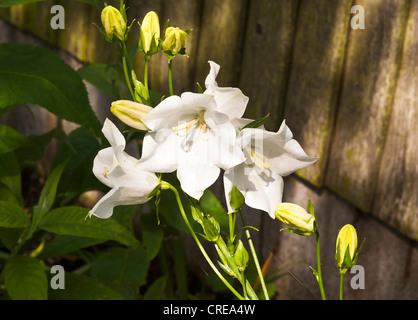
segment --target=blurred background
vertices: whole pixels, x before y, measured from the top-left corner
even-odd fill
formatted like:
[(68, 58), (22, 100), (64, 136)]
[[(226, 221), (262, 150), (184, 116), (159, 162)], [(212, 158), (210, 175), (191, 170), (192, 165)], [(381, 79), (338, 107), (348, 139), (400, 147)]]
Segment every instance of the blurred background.
[[(209, 70), (208, 59), (221, 65), (218, 81), (219, 86), (238, 87), (250, 98), (245, 116), (256, 119), (271, 113), (265, 128), (276, 131), (284, 119), (297, 140), (308, 154), (320, 158), (316, 164), (285, 178), (284, 200), (306, 207), (308, 198), (312, 199), (319, 222), (325, 288), (330, 299), (338, 299), (339, 277), (334, 258), (336, 237), (343, 224), (352, 223), (357, 230), (359, 241), (367, 238), (357, 263), (365, 269), (365, 289), (352, 289), (349, 284), (352, 275), (346, 273), (345, 299), (418, 299), (418, 209), (418, 29), (418, 1), (413, 0), (169, 0), (126, 0), (128, 21), (141, 21), (147, 11), (154, 10), (159, 16), (162, 27), (168, 18), (172, 26), (192, 30), (187, 48), (188, 57), (176, 57), (173, 67), (175, 93), (197, 90), (196, 81), (202, 85)], [(51, 48), (76, 70), (89, 63), (114, 63), (119, 61), (118, 47), (105, 41), (93, 23), (100, 25), (100, 9), (93, 5), (72, 0), (53, 0), (0, 9), (0, 42), (23, 42)], [(278, 231), (283, 226), (262, 213), (247, 209), (248, 222), (261, 230), (253, 233), (261, 261), (271, 260), (270, 270), (280, 269), (285, 276), (276, 279), (276, 299), (303, 299), (320, 298), (314, 278), (305, 262), (314, 266), (316, 262), (315, 239)], [(69, 132), (77, 126), (57, 118), (44, 109), (32, 105), (30, 109), (18, 108), (0, 118), (1, 122), (10, 125), (26, 135), (45, 133), (58, 126)], [(168, 94), (166, 56), (159, 54), (150, 63), (150, 89)], [(91, 104), (101, 122), (107, 117), (113, 119), (109, 109), (112, 98), (86, 82)], [(53, 29), (49, 23), (54, 15), (50, 11), (53, 4), (62, 5), (65, 10), (65, 30)], [(361, 19), (350, 10), (355, 4), (364, 7), (364, 29), (353, 29), (352, 19)], [(205, 262), (193, 258), (195, 243), (190, 243), (187, 251), (190, 266), (201, 264), (195, 269), (204, 276)], [(41, 162), (48, 173), (48, 152), (53, 154), (57, 146), (52, 142)], [(138, 26), (135, 22), (129, 38), (133, 47), (138, 38)], [(143, 73), (143, 58), (139, 54), (134, 66), (138, 75)], [(223, 199), (223, 191), (219, 187), (214, 191)], [(117, 7), (120, 1), (107, 1)]]

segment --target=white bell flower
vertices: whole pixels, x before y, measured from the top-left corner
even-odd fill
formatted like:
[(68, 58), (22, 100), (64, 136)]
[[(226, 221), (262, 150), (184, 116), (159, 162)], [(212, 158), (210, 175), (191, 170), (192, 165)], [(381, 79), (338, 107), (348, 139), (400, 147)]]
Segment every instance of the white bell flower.
[(182, 189), (190, 196), (199, 200), (204, 191), (216, 181), (219, 176), (221, 169), (226, 170), (239, 164), (244, 160), (243, 152), (236, 143), (236, 131), (226, 114), (219, 112), (213, 95), (186, 92), (179, 96), (171, 96), (164, 100), (143, 118), (143, 122), (151, 131), (145, 137), (143, 143), (142, 157), (140, 161), (142, 167), (147, 171), (160, 173), (177, 171), (177, 176), (181, 184)]
[(219, 87), (217, 83), (216, 78), (220, 70), (220, 66), (213, 61), (209, 61), (210, 67), (210, 71), (208, 75), (205, 80), (206, 89), (204, 93), (206, 94), (213, 95), (217, 105), (218, 111), (227, 115), (230, 121), (232, 121), (236, 119), (240, 119), (243, 115), (247, 106), (249, 99), (247, 96), (245, 96), (239, 88), (227, 87)]
[(90, 218), (93, 215), (105, 219), (110, 217), (113, 213), (113, 207), (120, 205), (142, 204), (149, 200), (148, 196), (159, 183), (158, 177), (154, 174), (143, 170), (139, 164), (138, 160), (125, 152), (126, 141), (121, 133), (115, 125), (108, 119), (106, 118), (102, 131), (109, 142), (111, 146), (100, 151), (94, 160), (93, 171), (94, 175), (103, 183), (112, 189), (99, 200), (89, 213)]
[[(228, 200), (228, 195), (234, 184), (245, 198), (245, 202), (248, 206), (267, 212), (274, 220), (276, 205), (282, 201), (283, 187), (284, 185), (282, 177), (290, 174), (297, 170), (302, 169), (314, 163), (317, 159), (306, 154), (298, 142), (294, 139), (291, 131), (283, 121), (280, 129), (276, 132), (272, 132), (262, 129), (246, 128), (239, 132), (241, 146), (246, 158), (244, 162), (228, 170), (224, 174), (224, 180), (225, 194)], [(229, 212), (233, 212), (228, 202), (227, 200)]]

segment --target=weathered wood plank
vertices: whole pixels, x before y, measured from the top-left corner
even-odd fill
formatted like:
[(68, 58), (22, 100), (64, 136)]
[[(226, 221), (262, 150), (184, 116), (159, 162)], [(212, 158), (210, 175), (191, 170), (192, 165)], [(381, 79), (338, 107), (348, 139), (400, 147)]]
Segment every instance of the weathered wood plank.
[(387, 138), (383, 153), (379, 174), (376, 194), (374, 199), (373, 214), (413, 239), (418, 240), (418, 149), (416, 145), (418, 138), (418, 40), (418, 2), (413, 0), (406, 32), (402, 64), (396, 89)]
[(203, 2), (202, 13), (202, 18), (198, 42), (196, 69), (196, 75), (195, 80), (203, 86), (205, 79), (209, 71), (209, 67), (208, 60), (212, 60), (221, 66), (221, 70), (217, 80), (220, 86), (236, 86), (238, 79), (237, 71), (240, 61), (240, 57), (244, 26), (247, 4), (247, 0), (207, 0)]
[[(195, 69), (195, 64), (197, 57), (197, 45), (199, 37), (201, 1), (177, 0), (164, 0), (160, 18), (161, 31), (162, 33), (167, 20), (170, 20), (170, 26), (178, 27), (184, 30), (193, 29), (189, 36), (186, 48), (189, 58), (179, 55), (172, 61), (173, 65), (172, 69), (173, 77), (173, 89), (175, 94), (180, 94), (186, 91), (196, 90)], [(158, 68), (153, 77), (155, 89), (166, 94), (169, 94), (168, 85), (168, 64), (167, 57), (160, 53), (158, 56)], [(161, 38), (165, 39), (163, 33)]]
[(252, 0), (249, 7), (249, 15), (247, 21), (239, 87), (250, 99), (245, 116), (249, 118), (258, 119), (270, 113), (270, 117), (265, 125), (267, 129), (277, 130), (280, 125), (280, 121), (284, 100), (285, 89), (288, 78), (288, 70), (297, 12), (298, 2), (293, 0), (279, 1), (271, 1), (267, 0), (257, 1)]
[(301, 2), (291, 64), (291, 71), (286, 98), (286, 104), (284, 112), (285, 118), (295, 137), (309, 155), (318, 157), (317, 163), (296, 173), (316, 186), (322, 186), (334, 121), (338, 93), (344, 61), (352, 0), (326, 2), (319, 0)]
[(325, 185), (344, 198), (350, 201), (365, 212), (370, 212), (374, 193), (377, 186), (377, 178), (382, 155), (382, 149), (385, 139), (400, 63), (408, 12), (410, 1), (394, 1), (369, 0), (357, 2), (365, 8), (365, 29), (351, 30), (350, 34), (341, 95), (331, 149), (328, 168), (326, 175)]

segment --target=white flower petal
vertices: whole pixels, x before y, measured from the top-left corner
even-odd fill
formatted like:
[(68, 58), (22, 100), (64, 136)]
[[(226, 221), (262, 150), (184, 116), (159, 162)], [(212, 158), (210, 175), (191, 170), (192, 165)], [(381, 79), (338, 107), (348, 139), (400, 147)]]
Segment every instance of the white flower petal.
[(122, 134), (119, 130), (113, 123), (112, 121), (106, 118), (106, 119), (103, 126), (102, 131), (104, 135), (109, 142), (112, 147), (116, 150), (123, 150), (125, 147), (126, 143), (125, 139)]
[(216, 81), (216, 78), (219, 72), (220, 66), (212, 61), (209, 61), (210, 67), (210, 71), (205, 81), (206, 91), (203, 93), (213, 95), (217, 105), (218, 111), (224, 113), (228, 116), (230, 120), (237, 119), (242, 117), (248, 104), (249, 98), (243, 94), (241, 90), (237, 88), (227, 87), (219, 87)]
[(215, 182), (219, 176), (220, 170), (217, 166), (213, 165), (201, 165), (203, 164), (188, 165), (180, 164), (177, 170), (177, 176), (180, 182), (182, 190), (195, 199), (199, 200), (203, 194), (205, 190), (211, 186)]
[[(251, 207), (257, 209), (267, 212), (273, 220), (275, 217), (274, 213), (276, 205), (282, 201), (283, 187), (283, 179), (273, 171), (269, 170), (265, 170), (260, 174), (258, 167), (250, 168), (245, 164), (241, 164), (231, 169), (224, 172), (224, 180), (225, 194), (228, 202), (229, 202), (229, 193), (233, 186), (235, 184), (239, 191), (244, 195), (246, 204)], [(228, 208), (230, 213), (232, 210), (228, 203)]]
[(113, 188), (113, 183), (108, 177), (109, 172), (111, 171), (114, 163), (114, 151), (112, 147), (111, 147), (100, 150), (96, 156), (93, 163), (93, 172), (97, 179), (109, 187)]
[(138, 163), (144, 171), (163, 173), (172, 172), (177, 169), (178, 161), (178, 146), (179, 144), (177, 135), (170, 129), (163, 129), (156, 132), (149, 133), (145, 136), (143, 141), (142, 156)]

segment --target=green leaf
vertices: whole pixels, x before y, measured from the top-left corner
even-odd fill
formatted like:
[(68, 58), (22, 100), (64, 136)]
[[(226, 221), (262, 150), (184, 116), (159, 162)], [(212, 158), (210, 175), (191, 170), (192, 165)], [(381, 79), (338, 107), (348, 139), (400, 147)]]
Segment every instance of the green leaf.
[(29, 233), (29, 237), (36, 229), (43, 217), (52, 207), (54, 203), (57, 189), (60, 178), (65, 167), (68, 161), (64, 161), (55, 168), (51, 173), (47, 179), (43, 188), (42, 189), (38, 204), (38, 205), (34, 207), (32, 223), (31, 228)]
[(142, 234), (142, 241), (144, 246), (146, 250), (146, 259), (150, 261), (155, 258), (159, 251), (161, 247), (162, 241), (163, 243), (164, 234), (162, 230), (150, 231), (144, 230)]
[(92, 168), (94, 159), (101, 147), (97, 139), (85, 128), (81, 127), (72, 131), (68, 136), (67, 143), (62, 145), (57, 152), (53, 161), (52, 167), (54, 168), (67, 159), (70, 159), (67, 164), (61, 178), (57, 193), (57, 200), (61, 205), (65, 205), (70, 202), (79, 197), (82, 192), (90, 190), (101, 190), (105, 191), (105, 186), (93, 175)]
[(12, 128), (8, 126), (4, 125), (0, 125), (0, 154), (7, 153), (13, 151), (18, 148), (28, 143), (28, 139), (24, 136)]
[(16, 204), (12, 202), (8, 202), (0, 199), (0, 227), (15, 228), (24, 228), (29, 226), (31, 222), (29, 217), (27, 213), (21, 207)]
[(50, 211), (39, 224), (40, 228), (47, 231), (58, 234), (77, 236), (105, 240), (113, 240), (125, 245), (137, 248), (143, 248), (139, 242), (128, 230), (112, 219), (101, 219), (93, 216), (90, 218), (87, 217), (89, 210), (88, 208), (74, 207), (62, 207)]
[(146, 278), (149, 265), (149, 260), (147, 260), (143, 251), (141, 251), (125, 248), (112, 248), (112, 249), (96, 258), (92, 265), (91, 276), (106, 285), (110, 288), (120, 293), (127, 299), (135, 299), (137, 296), (139, 287), (146, 283)]
[(96, 279), (82, 275), (73, 274), (73, 273), (66, 272), (65, 277), (65, 289), (63, 290), (59, 289), (55, 290), (51, 289), (49, 291), (49, 298), (52, 300), (124, 300), (121, 294), (113, 290)]
[(0, 181), (14, 196), (22, 207), (24, 202), (21, 191), (21, 176), (20, 169), (17, 158), (14, 152), (8, 152), (10, 153), (5, 153), (0, 156)]
[(120, 98), (121, 80), (120, 76), (115, 66), (107, 64), (100, 64), (96, 63), (94, 64), (88, 64), (77, 70), (78, 74), (84, 79), (95, 86), (103, 91), (111, 97), (117, 100)]
[(54, 137), (55, 138), (65, 143), (66, 135), (62, 128), (55, 128), (49, 132), (42, 135), (32, 135), (27, 137), (27, 143), (21, 146), (15, 150), (15, 154), (18, 159), (19, 164), (22, 169), (28, 165), (33, 163), (42, 158), (45, 154), (45, 149)]
[(167, 281), (167, 275), (166, 275), (159, 278), (153, 282), (144, 295), (143, 300), (157, 300), (161, 299), (164, 293), (166, 287)]
[(204, 193), (200, 200), (200, 203), (205, 213), (208, 213), (216, 219), (221, 226), (221, 230), (225, 231), (229, 230), (229, 224), (228, 215), (226, 211), (219, 200), (211, 190), (207, 189)]
[(10, 297), (15, 300), (47, 300), (48, 286), (47, 278), (40, 261), (34, 258), (18, 255), (9, 259), (4, 268), (3, 273), (7, 291)]
[(96, 135), (100, 136), (101, 125), (92, 109), (90, 105), (85, 86), (80, 76), (56, 54), (48, 49), (25, 44), (13, 43), (4, 43), (0, 45), (0, 109), (13, 105), (32, 104), (39, 105), (63, 119), (85, 126), (93, 131)]
[(53, 257), (57, 257), (65, 255), (70, 254), (78, 250), (92, 246), (106, 241), (102, 239), (94, 239), (90, 238), (73, 236), (63, 235), (56, 235), (51, 241), (47, 243), (37, 258), (42, 259)]
[(255, 120), (244, 126), (241, 130), (248, 128), (258, 128), (264, 124), (267, 120), (269, 117), (270, 113), (269, 112), (266, 116), (257, 120)]

